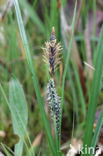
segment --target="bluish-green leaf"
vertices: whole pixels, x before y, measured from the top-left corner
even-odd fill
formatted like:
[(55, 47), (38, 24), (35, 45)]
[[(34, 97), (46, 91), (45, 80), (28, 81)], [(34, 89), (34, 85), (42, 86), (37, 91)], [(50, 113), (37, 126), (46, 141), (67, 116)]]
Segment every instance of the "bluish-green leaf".
[(28, 118), (28, 112), (27, 105), (24, 93), (21, 85), (18, 80), (14, 79), (13, 78), (10, 82), (9, 87), (9, 100), (11, 111), (12, 122), (14, 130), (14, 131), (20, 138), (20, 140), (18, 144), (16, 144), (15, 149), (15, 153), (20, 156), (22, 155), (22, 151), (23, 147), (24, 137), (26, 133), (27, 122)]

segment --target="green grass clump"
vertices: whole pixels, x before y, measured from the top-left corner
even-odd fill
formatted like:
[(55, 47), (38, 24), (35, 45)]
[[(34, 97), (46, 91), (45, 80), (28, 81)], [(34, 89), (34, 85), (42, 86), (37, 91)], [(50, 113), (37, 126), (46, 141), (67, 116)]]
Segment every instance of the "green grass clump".
[[(2, 0), (0, 2), (0, 96), (0, 150), (9, 156), (14, 155), (26, 156), (43, 155), (51, 155), (56, 156), (67, 155), (73, 141), (76, 140), (77, 145), (79, 141), (82, 143), (84, 155), (94, 155), (91, 153), (85, 153), (85, 147), (89, 148), (90, 147), (96, 148), (96, 146), (100, 140), (101, 129), (103, 122), (103, 111), (102, 107), (103, 95), (103, 81), (102, 83), (103, 75), (103, 62), (102, 64), (103, 56), (103, 33), (102, 20), (98, 23), (97, 16), (98, 10), (101, 11), (101, 6), (94, 0), (92, 4), (89, 0), (85, 1), (79, 1), (53, 0), (49, 1), (45, 0), (41, 1), (33, 0), (14, 0), (14, 5), (5, 2)], [(101, 111), (98, 115), (98, 121), (95, 120), (96, 112), (99, 107)], [(44, 57), (48, 57), (44, 60), (48, 63), (45, 65), (43, 61), (43, 49), (44, 51)], [(52, 112), (52, 118), (49, 112), (49, 104)], [(96, 123), (96, 128), (94, 132), (94, 123)], [(55, 69), (54, 64), (57, 68), (54, 73), (53, 69)], [(53, 51), (58, 53), (52, 54)]]

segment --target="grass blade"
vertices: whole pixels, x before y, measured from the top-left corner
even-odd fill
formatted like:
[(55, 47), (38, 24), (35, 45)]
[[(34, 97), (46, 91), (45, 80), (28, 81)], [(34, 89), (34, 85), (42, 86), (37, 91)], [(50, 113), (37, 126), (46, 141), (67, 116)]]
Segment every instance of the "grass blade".
[(21, 0), (23, 1), (20, 0), (19, 1), (23, 8), (25, 8), (27, 10), (30, 17), (37, 27), (38, 29), (39, 27), (40, 32), (44, 34), (45, 36), (45, 31), (46, 33), (45, 28), (42, 22), (35, 11), (34, 9), (33, 11), (33, 9), (28, 3), (26, 0)]
[(51, 7), (50, 12), (50, 23), (51, 23), (50, 27), (51, 29), (53, 25), (55, 28), (56, 33), (57, 31), (56, 25), (57, 27), (56, 23), (58, 19), (56, 20), (55, 21), (57, 14), (57, 1), (56, 0), (52, 0), (50, 4)]
[[(71, 52), (72, 48), (72, 44), (74, 35), (74, 27), (76, 14), (77, 2), (77, 0), (76, 0), (75, 5), (73, 18), (72, 25), (72, 34), (69, 46), (67, 54), (65, 66), (63, 75), (62, 88), (62, 92), (61, 105), (61, 116), (60, 123), (61, 125), (62, 113), (63, 108), (64, 96), (64, 87), (65, 83), (66, 75), (68, 68), (68, 64)], [(61, 127), (61, 126), (60, 125), (60, 127)]]
[(40, 95), (40, 91), (36, 75), (34, 70), (34, 66), (33, 65), (31, 56), (28, 43), (24, 27), (21, 15), (19, 6), (18, 1), (19, 0), (14, 0), (15, 9), (16, 11), (17, 19), (19, 27), (20, 33), (23, 43), (24, 47), (27, 60), (28, 66), (32, 76), (33, 82), (33, 83), (35, 90), (37, 98), (38, 103), (39, 105), (40, 111), (43, 121), (46, 132), (49, 142), (51, 150), (54, 156), (55, 154), (56, 156), (56, 150), (54, 142), (52, 137), (50, 128), (47, 118), (44, 108), (43, 101)]
[[(73, 109), (76, 113), (76, 119), (77, 123), (79, 120), (78, 107), (78, 101), (76, 92), (73, 80), (73, 78), (70, 66), (69, 67), (67, 71), (67, 74), (68, 78), (70, 81), (71, 90), (73, 98)], [(62, 39), (63, 46), (64, 44), (63, 48), (65, 52), (64, 54), (65, 60), (66, 58), (66, 46), (63, 40)], [(62, 35), (62, 37), (63, 37), (63, 36)], [(68, 113), (69, 115), (69, 112)], [(69, 118), (69, 117), (68, 116), (68, 118)]]
[(53, 26), (55, 27), (56, 36), (57, 40), (60, 40), (60, 26), (59, 28), (60, 24), (60, 14), (59, 9), (57, 5), (57, 0), (54, 0), (50, 1), (50, 31)]
[[(11, 111), (12, 122), (14, 130), (14, 131), (20, 138), (20, 139), (19, 143), (15, 145), (15, 153), (16, 155), (20, 155), (21, 156), (22, 154), (23, 147), (24, 137), (25, 133), (26, 135), (26, 131), (28, 116), (28, 112), (27, 105), (24, 93), (22, 87), (19, 82), (19, 81), (14, 79), (10, 81), (9, 90), (9, 97), (10, 105), (12, 112)], [(15, 121), (16, 119), (17, 123)], [(14, 116), (15, 114), (15, 118)]]
[(5, 152), (7, 156), (11, 156), (11, 155), (7, 150), (3, 143), (0, 143), (0, 144)]
[(102, 28), (99, 41), (96, 53), (98, 54), (97, 57), (96, 61), (95, 70), (94, 72), (92, 85), (91, 96), (89, 102), (88, 112), (87, 117), (86, 126), (84, 138), (84, 147), (86, 144), (88, 148), (91, 144), (92, 139), (93, 127), (93, 126), (95, 115), (97, 103), (99, 91), (102, 74), (103, 68), (103, 26)]
[(72, 63), (73, 68), (76, 80), (77, 89), (78, 89), (79, 96), (81, 107), (82, 113), (85, 120), (86, 114), (86, 106), (84, 97), (81, 84), (80, 82), (80, 78), (78, 72), (78, 70), (75, 63)]
[(70, 81), (72, 94), (73, 96), (73, 108), (76, 113), (76, 119), (78, 123), (79, 121), (79, 112), (78, 105), (78, 101), (75, 88), (74, 85), (72, 76), (70, 67), (68, 70), (68, 74), (67, 72), (68, 76), (68, 77)]
[[(93, 147), (95, 149), (98, 139), (99, 134), (101, 129), (101, 127), (103, 123), (103, 108), (102, 110), (99, 117), (98, 122), (97, 121), (95, 132), (92, 140), (91, 147)], [(93, 156), (92, 153), (91, 156)]]
[[(21, 132), (21, 128), (22, 126), (22, 130), (23, 128), (22, 132), (24, 131), (25, 134), (25, 127), (24, 124), (21, 119), (19, 113), (17, 111), (15, 106), (15, 111), (14, 111), (9, 102), (6, 95), (4, 90), (2, 86), (1, 85), (0, 83), (0, 89), (3, 96), (7, 105), (8, 106), (11, 113), (12, 113), (12, 117), (15, 122), (16, 127), (17, 125), (18, 130), (20, 130)], [(15, 112), (18, 113), (18, 117), (20, 122), (21, 122), (22, 125), (21, 126), (20, 128), (20, 125), (19, 127), (18, 121), (16, 117)], [(29, 152), (29, 149), (27, 143), (26, 144), (25, 140), (23, 140), (25, 144), (26, 150)], [(26, 135), (31, 146), (31, 144), (30, 140), (27, 133)], [(28, 153), (29, 155), (27, 156), (31, 156), (31, 153)], [(23, 133), (20, 133), (20, 135), (21, 134)], [(8, 149), (7, 146), (6, 148)], [(32, 152), (31, 150), (30, 152)], [(24, 135), (24, 134), (23, 134), (23, 135)]]

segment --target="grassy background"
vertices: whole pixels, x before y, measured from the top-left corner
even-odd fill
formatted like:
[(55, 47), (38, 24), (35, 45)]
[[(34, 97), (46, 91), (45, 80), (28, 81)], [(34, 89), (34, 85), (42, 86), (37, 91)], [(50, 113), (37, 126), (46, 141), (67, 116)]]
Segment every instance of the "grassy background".
[[(24, 145), (23, 155), (34, 155), (38, 154), (43, 155), (60, 155), (64, 153), (64, 155), (68, 152), (70, 143), (76, 138), (76, 145), (80, 139), (83, 144), (89, 146), (93, 145), (95, 147), (98, 140), (98, 136), (100, 132), (100, 128), (102, 124), (102, 113), (100, 114), (100, 118), (97, 125), (98, 125), (93, 138), (93, 127), (96, 110), (102, 106), (103, 100), (102, 84), (103, 56), (102, 40), (103, 36), (102, 24), (103, 20), (103, 11), (99, 4), (94, 0), (92, 4), (89, 0), (88, 3), (83, 0), (74, 1), (64, 0), (54, 0), (50, 1), (44, 0), (32, 0), (24, 1), (26, 0), (19, 1), (19, 6), (17, 0), (15, 0), (15, 7), (9, 2), (2, 0), (0, 2), (0, 10), (1, 8), (0, 17), (0, 85), (0, 131), (4, 132), (6, 136), (4, 137), (0, 136), (0, 141), (5, 145), (14, 152), (14, 147), (20, 138)], [(57, 42), (61, 41), (63, 49), (62, 52), (62, 61), (55, 75), (55, 84), (58, 95), (62, 97), (62, 104), (63, 112), (61, 121), (63, 121), (61, 125), (61, 147), (64, 148), (61, 153), (55, 146), (55, 139), (52, 137), (53, 129), (52, 123), (50, 119), (50, 115), (46, 115), (47, 113), (48, 107), (45, 103), (45, 96), (48, 79), (48, 71), (42, 59), (43, 52), (41, 48), (47, 40), (49, 41), (52, 26), (55, 27)], [(96, 69), (94, 70), (84, 64), (85, 61)], [(19, 133), (21, 128), (24, 130), (23, 135)], [(22, 127), (17, 127), (19, 121)], [(18, 136), (13, 133), (17, 132)], [(19, 130), (16, 131), (14, 127)], [(33, 142), (37, 142), (34, 145)], [(13, 122), (13, 117), (15, 121)]]

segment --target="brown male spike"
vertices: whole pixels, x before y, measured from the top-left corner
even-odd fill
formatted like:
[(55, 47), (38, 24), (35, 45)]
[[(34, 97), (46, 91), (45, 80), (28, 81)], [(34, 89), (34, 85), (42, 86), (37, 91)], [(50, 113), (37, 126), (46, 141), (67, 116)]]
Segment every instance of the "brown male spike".
[(45, 48), (43, 48), (44, 53), (43, 58), (45, 59), (43, 59), (45, 63), (49, 65), (49, 72), (51, 77), (54, 77), (54, 75), (56, 68), (60, 63), (61, 58), (60, 57), (60, 53), (61, 55), (60, 51), (62, 50), (61, 45), (60, 43), (56, 44), (56, 40), (55, 31), (54, 27), (52, 27), (51, 38), (50, 36), (50, 41), (45, 43)]

